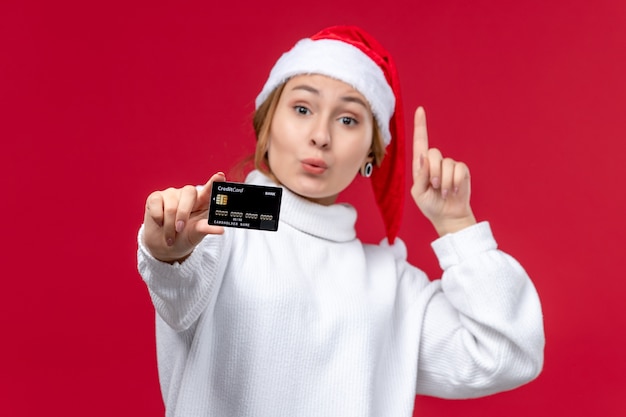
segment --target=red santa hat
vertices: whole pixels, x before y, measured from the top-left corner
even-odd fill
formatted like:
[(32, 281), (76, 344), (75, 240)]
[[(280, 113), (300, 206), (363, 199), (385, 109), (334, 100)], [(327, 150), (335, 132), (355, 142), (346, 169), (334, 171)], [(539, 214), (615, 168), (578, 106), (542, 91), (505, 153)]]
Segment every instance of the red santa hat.
[(368, 102), (386, 147), (386, 154), (380, 167), (374, 169), (371, 181), (376, 201), (382, 215), (388, 240), (392, 244), (400, 227), (405, 195), (404, 179), (404, 133), (403, 110), (399, 87), (399, 81), (394, 61), (390, 55), (372, 36), (355, 26), (336, 26), (327, 28), (308, 38), (300, 40), (292, 49), (282, 55), (271, 70), (270, 75), (256, 101), (257, 108), (265, 101), (274, 89), (292, 77), (303, 74), (318, 74), (325, 75), (349, 84), (363, 95)]

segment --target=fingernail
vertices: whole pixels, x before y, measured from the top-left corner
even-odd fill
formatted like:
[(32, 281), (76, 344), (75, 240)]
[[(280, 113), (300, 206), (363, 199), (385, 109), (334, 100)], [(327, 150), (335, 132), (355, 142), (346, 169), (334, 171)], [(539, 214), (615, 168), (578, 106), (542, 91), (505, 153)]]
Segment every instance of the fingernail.
[(440, 185), (440, 181), (439, 177), (433, 177), (431, 180), (431, 182), (432, 186), (436, 189), (438, 189)]
[(166, 239), (167, 246), (173, 246), (173, 244), (174, 242), (172, 238), (167, 238), (167, 241)]
[(445, 199), (446, 199), (446, 198), (448, 194), (448, 189), (443, 189), (442, 192), (442, 198)]
[(176, 222), (176, 228), (175, 226), (176, 232), (180, 233), (184, 228), (185, 225), (184, 221), (180, 220)]
[(459, 190), (459, 187), (455, 187), (454, 189), (454, 193), (455, 195), (458, 194)]

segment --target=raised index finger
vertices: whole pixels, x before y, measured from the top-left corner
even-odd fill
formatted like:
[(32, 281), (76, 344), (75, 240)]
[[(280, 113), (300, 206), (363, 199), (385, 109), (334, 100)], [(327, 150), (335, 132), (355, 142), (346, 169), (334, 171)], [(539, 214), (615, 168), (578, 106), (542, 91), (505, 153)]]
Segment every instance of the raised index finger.
[(414, 138), (413, 149), (415, 156), (420, 154), (425, 157), (427, 152), (429, 148), (427, 128), (426, 119), (424, 108), (420, 106), (416, 110), (414, 118)]
[(413, 152), (413, 172), (416, 173), (420, 172), (422, 158), (426, 158), (429, 147), (425, 112), (423, 107), (419, 106), (416, 111), (414, 117), (414, 129)]

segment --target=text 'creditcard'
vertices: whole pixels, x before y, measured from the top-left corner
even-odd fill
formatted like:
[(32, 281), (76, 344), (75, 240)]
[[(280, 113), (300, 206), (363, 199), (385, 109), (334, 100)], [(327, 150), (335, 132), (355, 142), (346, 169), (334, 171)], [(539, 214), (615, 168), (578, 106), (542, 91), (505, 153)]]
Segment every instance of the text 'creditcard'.
[(277, 231), (282, 193), (282, 188), (229, 182), (214, 182), (212, 186), (211, 200), (209, 208), (208, 223), (214, 225), (272, 231)]

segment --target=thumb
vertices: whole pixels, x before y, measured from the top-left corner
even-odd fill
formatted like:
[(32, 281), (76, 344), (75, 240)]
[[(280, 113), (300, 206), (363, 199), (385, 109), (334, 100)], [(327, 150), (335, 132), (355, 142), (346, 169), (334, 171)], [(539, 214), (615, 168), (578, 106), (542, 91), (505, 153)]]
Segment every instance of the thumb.
[(220, 171), (213, 175), (207, 182), (203, 187), (198, 194), (198, 198), (195, 206), (195, 210), (199, 210), (208, 209), (209, 204), (212, 190), (212, 186), (214, 182), (221, 182), (225, 181), (225, 174)]
[(196, 246), (207, 234), (224, 234), (224, 229), (222, 226), (208, 225), (206, 213), (209, 207), (211, 197), (212, 187), (214, 182), (221, 182), (225, 181), (225, 174), (220, 171), (213, 175), (202, 188), (199, 192), (194, 211), (200, 214), (198, 220), (193, 229), (189, 231), (189, 241)]

